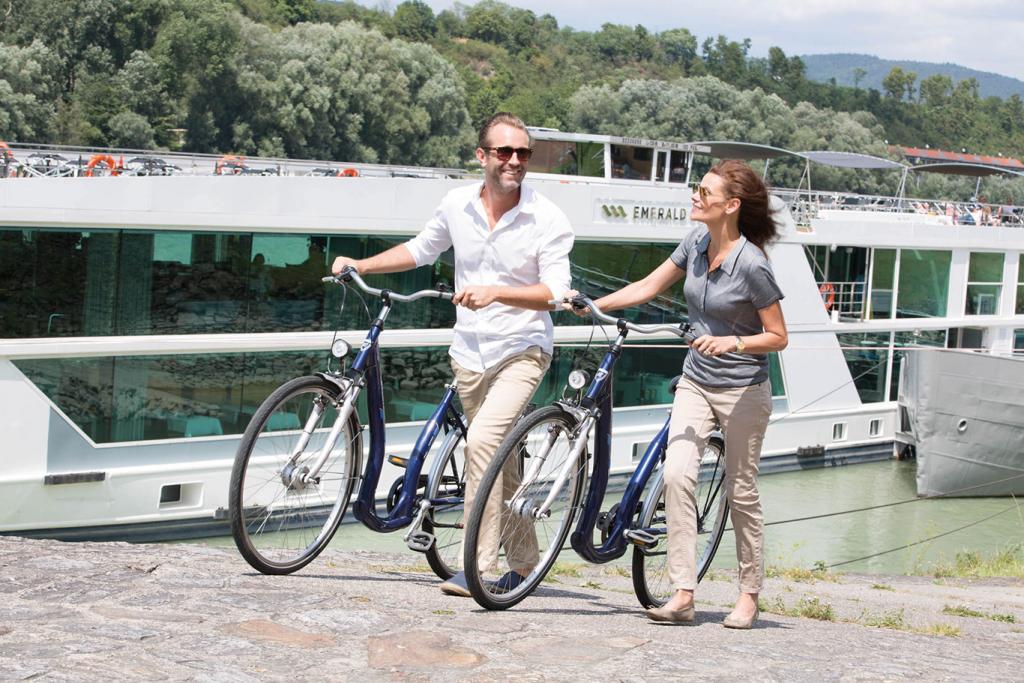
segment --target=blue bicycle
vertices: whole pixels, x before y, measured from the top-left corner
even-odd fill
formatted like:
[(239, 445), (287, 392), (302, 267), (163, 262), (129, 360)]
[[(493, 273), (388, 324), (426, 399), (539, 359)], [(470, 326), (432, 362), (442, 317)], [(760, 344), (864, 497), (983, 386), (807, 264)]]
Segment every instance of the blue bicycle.
[[(662, 464), (669, 431), (668, 419), (650, 444), (627, 484), (622, 499), (607, 512), (601, 510), (609, 478), (611, 459), (612, 400), (612, 373), (629, 332), (648, 333), (671, 332), (689, 344), (695, 339), (689, 325), (639, 325), (604, 314), (584, 295), (569, 301), (577, 309), (588, 308), (596, 321), (616, 326), (617, 332), (592, 380), (580, 369), (570, 373), (567, 387), (576, 394), (528, 414), (506, 437), (484, 475), (467, 520), (464, 560), (467, 583), (476, 602), (488, 609), (508, 609), (535, 591), (555, 562), (577, 514), (582, 514), (569, 543), (587, 562), (604, 563), (623, 556), (633, 546), (633, 584), (638, 598), (645, 607), (662, 606), (673, 593), (667, 574), (663, 541), (666, 529)], [(728, 507), (722, 488), (724, 480), (724, 442), (718, 434), (712, 438), (702, 458), (697, 494), (698, 546), (698, 577), (704, 577), (724, 532)], [(506, 463), (512, 460), (520, 476), (509, 478)], [(496, 535), (499, 550), (495, 559), (491, 540)], [(595, 545), (595, 533), (600, 530), (601, 545)]]
[[(423, 553), (438, 576), (447, 580), (461, 568), (460, 546), (463, 521), (465, 419), (454, 405), (457, 387), (453, 380), (424, 426), (408, 459), (389, 455), (388, 461), (405, 469), (404, 475), (391, 487), (385, 516), (377, 513), (375, 500), (385, 457), (385, 429), (379, 339), (392, 305), (427, 298), (452, 299), (450, 291), (424, 290), (408, 295), (368, 287), (355, 270), (349, 269), (323, 281), (346, 285), (354, 282), (361, 290), (380, 299), (382, 305), (348, 371), (323, 372), (290, 380), (273, 392), (259, 407), (244, 432), (233, 466), (229, 495), (232, 533), (239, 551), (252, 567), (265, 574), (289, 574), (307, 565), (328, 545), (343, 519), (361, 468), (364, 445), (355, 404), (364, 388), (367, 392), (370, 437), (369, 452), (358, 495), (351, 509), (354, 517), (375, 532), (388, 532), (410, 527), (405, 539), (410, 548)], [(440, 432), (445, 434), (428, 474), (421, 474), (427, 456)], [(331, 353), (341, 361), (350, 352), (347, 342), (335, 339)]]

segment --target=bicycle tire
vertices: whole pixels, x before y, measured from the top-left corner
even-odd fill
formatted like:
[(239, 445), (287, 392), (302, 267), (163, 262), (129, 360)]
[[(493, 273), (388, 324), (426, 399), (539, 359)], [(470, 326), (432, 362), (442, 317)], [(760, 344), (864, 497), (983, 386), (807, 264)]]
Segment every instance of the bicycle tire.
[[(725, 531), (729, 506), (724, 489), (725, 466), (724, 443), (717, 437), (709, 441), (703, 457), (695, 495), (697, 502), (697, 581), (702, 580), (710, 567)], [(667, 575), (665, 523), (663, 468), (653, 483), (640, 517), (640, 528), (654, 534), (658, 539), (658, 544), (652, 550), (634, 546), (632, 561), (632, 577), (635, 593), (641, 605), (646, 608), (663, 606), (674, 591)]]
[[(483, 476), (466, 524), (463, 562), (467, 584), (475, 601), (486, 609), (501, 610), (510, 608), (530, 595), (547, 575), (563, 546), (580, 508), (587, 477), (589, 454), (586, 447), (577, 455), (564, 486), (565, 496), (556, 500), (548, 516), (540, 519), (518, 515), (507, 509), (507, 501), (501, 500), (502, 519), (499, 525), (497, 567), (480, 567), (478, 552), (480, 548), (480, 532), (487, 504), (508, 462), (513, 462), (520, 475), (531, 466), (529, 458), (540, 452), (539, 445), (553, 435), (554, 443), (540, 467), (535, 483), (521, 500), (531, 501), (531, 505), (540, 505), (547, 498), (558, 472), (571, 456), (567, 436), (577, 427), (578, 419), (558, 406), (548, 406), (531, 413), (521, 420), (503, 441)], [(529, 574), (510, 591), (499, 590), (498, 581), (513, 569), (508, 563), (507, 551), (503, 558), (501, 550), (527, 537), (530, 533), (538, 547), (538, 558)], [(546, 529), (543, 535), (545, 547), (541, 548), (538, 529), (543, 523), (557, 517), (553, 529)]]
[(296, 378), (280, 386), (259, 407), (246, 428), (235, 457), (229, 489), (229, 508), (233, 538), (240, 553), (253, 568), (265, 574), (290, 574), (310, 563), (330, 542), (343, 518), (351, 496), (361, 455), (360, 427), (354, 411), (343, 427), (335, 446), (315, 481), (304, 484), (286, 484), (282, 472), (295, 451), (315, 402), (325, 405), (298, 466), (311, 460), (324, 443), (337, 415), (339, 387), (316, 375)]
[[(422, 525), (423, 530), (434, 535), (435, 542), (425, 554), (428, 563), (438, 577), (446, 581), (462, 569), (461, 553), (462, 537), (465, 525), (465, 508), (461, 501), (458, 505), (446, 506), (442, 510), (432, 506), (425, 516)], [(429, 481), (425, 494), (428, 501), (440, 498), (458, 498), (464, 501), (465, 487), (465, 438), (462, 430), (457, 430), (457, 436), (446, 444), (445, 451), (437, 456), (444, 459), (438, 476)], [(438, 518), (445, 516), (443, 522)]]

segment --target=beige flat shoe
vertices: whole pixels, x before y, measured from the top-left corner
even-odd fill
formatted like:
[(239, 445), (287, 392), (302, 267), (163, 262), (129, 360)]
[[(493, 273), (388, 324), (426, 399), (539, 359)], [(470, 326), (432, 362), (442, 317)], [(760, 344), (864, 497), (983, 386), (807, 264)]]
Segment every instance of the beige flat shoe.
[(680, 610), (676, 610), (665, 607), (651, 608), (646, 610), (647, 617), (655, 622), (680, 624), (693, 622), (695, 618), (695, 610), (693, 604)]
[(754, 613), (748, 618), (743, 619), (739, 618), (734, 618), (731, 614), (722, 621), (724, 627), (732, 629), (740, 629), (744, 630), (752, 628), (754, 623), (759, 619), (759, 610), (755, 608)]

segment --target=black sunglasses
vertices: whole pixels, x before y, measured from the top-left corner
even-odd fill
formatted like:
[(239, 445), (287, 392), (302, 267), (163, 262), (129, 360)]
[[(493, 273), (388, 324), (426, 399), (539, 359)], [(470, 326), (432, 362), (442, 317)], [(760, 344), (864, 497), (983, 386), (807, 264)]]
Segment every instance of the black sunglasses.
[(524, 147), (515, 148), (507, 146), (499, 147), (481, 147), (487, 151), (494, 151), (498, 160), (502, 162), (509, 161), (514, 152), (520, 162), (528, 162), (533, 153), (533, 149)]

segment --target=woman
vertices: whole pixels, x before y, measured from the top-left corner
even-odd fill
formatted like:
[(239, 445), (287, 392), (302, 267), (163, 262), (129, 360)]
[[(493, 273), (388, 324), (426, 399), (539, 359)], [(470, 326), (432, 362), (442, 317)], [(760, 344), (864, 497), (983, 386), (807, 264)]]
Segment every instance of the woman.
[(646, 277), (594, 302), (603, 310), (620, 309), (648, 302), (689, 273), (683, 286), (691, 322), (699, 335), (684, 361), (682, 378), (675, 393), (665, 465), (668, 573), (675, 592), (664, 607), (647, 610), (652, 621), (693, 622), (693, 596), (696, 585), (696, 510), (695, 491), (701, 457), (716, 420), (724, 430), (726, 446), (726, 489), (737, 546), (740, 595), (731, 614), (722, 622), (729, 628), (750, 628), (758, 617), (757, 598), (764, 580), (763, 523), (756, 479), (761, 448), (771, 409), (771, 392), (768, 380), (768, 353), (786, 348), (788, 337), (779, 301), (783, 298), (763, 248), (779, 234), (770, 213), (767, 190), (760, 178), (742, 162), (726, 159), (706, 173), (693, 196), (692, 220), (705, 224), (689, 233), (666, 261)]

